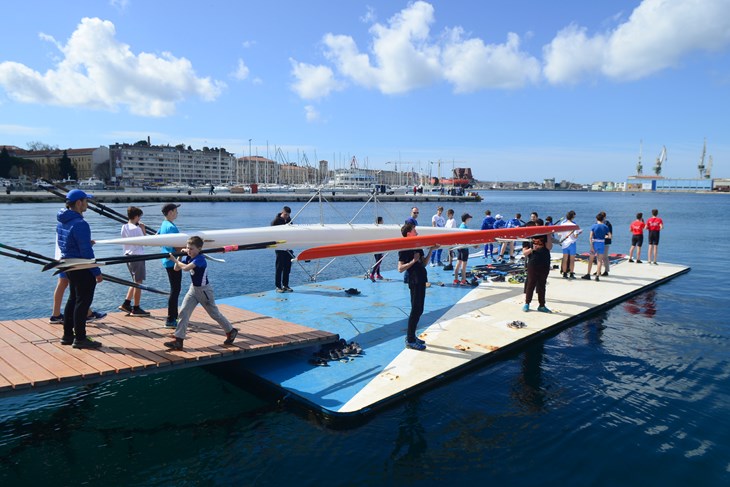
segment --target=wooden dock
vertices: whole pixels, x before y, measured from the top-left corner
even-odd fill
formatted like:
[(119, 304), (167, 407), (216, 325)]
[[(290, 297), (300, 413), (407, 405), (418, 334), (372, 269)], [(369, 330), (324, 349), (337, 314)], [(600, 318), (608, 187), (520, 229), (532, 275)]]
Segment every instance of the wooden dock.
[(213, 321), (201, 307), (196, 308), (191, 319), (184, 351), (169, 351), (162, 344), (171, 338), (172, 329), (164, 327), (166, 310), (153, 310), (149, 318), (128, 316), (122, 312), (111, 313), (103, 319), (87, 324), (87, 335), (104, 345), (96, 350), (77, 349), (59, 344), (64, 329), (61, 324), (49, 324), (46, 318), (4, 321), (0, 322), (0, 397), (4, 396), (85, 384), (111, 379), (116, 379), (240, 359), (252, 356), (268, 354), (336, 341), (339, 337), (335, 334), (310, 328), (234, 307), (221, 304), (220, 309), (240, 333), (233, 345), (223, 345), (225, 336), (218, 324)]

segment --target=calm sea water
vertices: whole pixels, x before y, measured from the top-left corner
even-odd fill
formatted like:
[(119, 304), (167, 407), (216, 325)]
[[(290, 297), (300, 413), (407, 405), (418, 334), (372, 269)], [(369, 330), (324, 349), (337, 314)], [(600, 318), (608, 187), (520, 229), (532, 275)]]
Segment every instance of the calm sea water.
[[(727, 320), (730, 232), (722, 220), (730, 211), (730, 197), (723, 195), (488, 192), (484, 203), (453, 204), (456, 214), (472, 213), (477, 227), (486, 208), (504, 215), (534, 211), (557, 218), (573, 208), (580, 226), (588, 226), (598, 211), (605, 210), (614, 227), (613, 252), (628, 252), (630, 238), (628, 228), (636, 212), (658, 208), (665, 223), (658, 259), (690, 265), (693, 271), (599, 314), (495, 364), (487, 365), (377, 414), (365, 424), (344, 429), (330, 427), (266, 396), (224, 369), (192, 369), (42, 394), (0, 399), (0, 485), (268, 485), (289, 482), (299, 485), (346, 485), (461, 484), (483, 480), (494, 484), (583, 486), (724, 485), (730, 484), (730, 331)], [(1, 257), (6, 284), (0, 307), (0, 320), (50, 315), (54, 277), (32, 265)], [(0, 205), (5, 221), (1, 242), (52, 256), (55, 214), (60, 205), (48, 204)], [(210, 264), (217, 296), (226, 297), (273, 288), (273, 254), (270, 250), (226, 254), (227, 264)], [(184, 203), (177, 224), (185, 230), (268, 225), (281, 203)], [(400, 223), (408, 214), (411, 203), (392, 203), (360, 211), (360, 204), (341, 203), (304, 209), (299, 222), (318, 222), (321, 211), (329, 222), (371, 222), (377, 212), (389, 223)], [(98, 289), (94, 307), (111, 311), (123, 300), (124, 288), (104, 282)], [(327, 268), (322, 278), (362, 274), (369, 263), (367, 258), (360, 263), (349, 258)], [(96, 239), (116, 237), (120, 226), (90, 212), (86, 215)], [(167, 281), (155, 263), (149, 263), (148, 284), (164, 288)], [(156, 228), (161, 220), (159, 205), (142, 204), (148, 224)], [(313, 268), (293, 269), (292, 284), (306, 283)], [(144, 292), (143, 307), (164, 307), (164, 299)], [(428, 222), (436, 204), (420, 205), (422, 224)], [(118, 250), (97, 248), (97, 255), (113, 255)], [(126, 268), (109, 271), (126, 278)], [(296, 213), (302, 204), (290, 204)]]

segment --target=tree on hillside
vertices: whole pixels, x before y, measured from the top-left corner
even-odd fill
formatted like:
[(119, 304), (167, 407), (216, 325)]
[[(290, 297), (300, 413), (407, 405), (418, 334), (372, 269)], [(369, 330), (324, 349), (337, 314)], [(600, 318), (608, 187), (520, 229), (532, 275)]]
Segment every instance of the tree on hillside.
[(43, 142), (39, 141), (31, 141), (26, 144), (28, 150), (37, 151), (49, 151), (58, 150), (58, 146), (52, 146)]
[(61, 178), (77, 179), (77, 172), (70, 159), (67, 154), (67, 150), (64, 150), (62, 158), (59, 161), (59, 172)]
[(12, 164), (11, 162), (11, 158), (6, 147), (3, 147), (0, 153), (0, 177), (8, 178)]

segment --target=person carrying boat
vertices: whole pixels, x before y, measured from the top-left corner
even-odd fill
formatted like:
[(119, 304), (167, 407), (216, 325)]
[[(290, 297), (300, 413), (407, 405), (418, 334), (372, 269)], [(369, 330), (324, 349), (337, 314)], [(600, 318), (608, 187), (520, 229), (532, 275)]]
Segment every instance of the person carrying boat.
[[(443, 207), (439, 206), (436, 213), (432, 217), (432, 227), (445, 227), (446, 219), (442, 215), (443, 211)], [(432, 253), (431, 262), (431, 267), (439, 266), (443, 265), (441, 261), (442, 253), (442, 249), (439, 249)]]
[[(275, 278), (275, 282), (276, 292), (281, 293), (294, 291), (289, 286), (289, 277), (292, 265), (292, 260), (294, 255), (291, 249), (276, 249)], [(277, 214), (271, 224), (273, 226), (290, 224), (291, 220), (291, 210), (289, 206), (284, 206), (281, 212)]]
[[(145, 225), (140, 220), (144, 210), (134, 206), (129, 206), (127, 212), (128, 218), (128, 222), (121, 227), (121, 238), (145, 236)], [(140, 307), (141, 291), (140, 287), (135, 287), (129, 286), (124, 302), (117, 308), (129, 315), (147, 317), (151, 314)], [(146, 266), (144, 261), (135, 261), (126, 263), (133, 281), (138, 284), (142, 284), (146, 277)], [(144, 247), (139, 245), (131, 245), (125, 244), (123, 247), (124, 255), (140, 255), (144, 254)]]
[(215, 302), (213, 289), (208, 280), (207, 267), (207, 262), (204, 255), (200, 253), (204, 244), (202, 239), (196, 235), (188, 239), (187, 244), (183, 251), (188, 254), (182, 261), (170, 253), (169, 257), (174, 263), (176, 270), (190, 272), (191, 278), (191, 285), (183, 300), (179, 321), (174, 333), (175, 340), (163, 343), (166, 347), (175, 350), (183, 350), (183, 342), (186, 337), (187, 327), (191, 315), (197, 304), (201, 304), (211, 318), (215, 320), (227, 334), (223, 345), (231, 345), (238, 334), (238, 329), (234, 328), (229, 321), (220, 311)]
[[(168, 299), (168, 311), (165, 326), (169, 328), (174, 328), (177, 326), (178, 314), (178, 302), (181, 289), (182, 276), (181, 272), (175, 269), (174, 262), (167, 258), (162, 258), (162, 264), (166, 271), (170, 287), (170, 293)], [(158, 231), (158, 235), (180, 233), (174, 221), (178, 216), (179, 204), (168, 203), (162, 206), (162, 213), (165, 217)], [(172, 247), (162, 247), (163, 252), (169, 253), (177, 251)]]
[[(439, 244), (429, 248), (428, 254), (424, 255), (423, 249), (414, 249), (399, 251), (398, 256), (398, 272), (408, 271), (408, 283), (410, 292), (411, 310), (408, 321), (407, 334), (405, 340), (405, 348), (421, 351), (426, 349), (425, 342), (416, 337), (416, 328), (424, 309), (427, 280), (426, 264), (429, 260), (434, 249), (440, 248)], [(403, 237), (414, 237), (418, 235), (416, 228), (413, 224), (407, 223), (402, 226), (401, 231)]]
[[(93, 300), (96, 284), (102, 282), (103, 277), (98, 266), (94, 268), (69, 271), (65, 274), (69, 280), (70, 294), (63, 313), (64, 318), (63, 325), (64, 331), (61, 340), (61, 345), (71, 345), (75, 348), (84, 349), (99, 348), (102, 344), (87, 337), (86, 328), (87, 315)], [(66, 209), (58, 212), (57, 219), (57, 239), (62, 259), (78, 258), (87, 259), (95, 259), (89, 224), (83, 219), (83, 214), (88, 208), (88, 199), (94, 196), (81, 190), (75, 189), (68, 192), (66, 196)]]
[[(551, 265), (550, 252), (552, 248), (552, 240), (546, 235), (538, 235), (532, 237), (529, 242), (523, 242), (522, 254), (527, 258), (526, 264), (527, 278), (525, 284), (525, 303), (523, 306), (523, 312), (529, 312), (531, 300), (532, 302), (533, 293), (537, 290), (538, 302), (537, 312), (551, 313), (550, 309), (546, 307), (546, 285)], [(544, 222), (541, 219), (537, 218), (526, 223), (526, 226), (543, 226)]]

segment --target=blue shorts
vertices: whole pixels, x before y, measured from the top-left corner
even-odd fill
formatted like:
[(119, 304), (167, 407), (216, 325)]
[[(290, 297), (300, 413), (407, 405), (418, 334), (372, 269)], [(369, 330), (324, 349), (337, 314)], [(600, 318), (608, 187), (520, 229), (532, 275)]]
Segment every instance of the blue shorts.
[(593, 253), (598, 254), (596, 255), (601, 255), (604, 253), (605, 249), (605, 243), (603, 242), (593, 242)]
[(577, 253), (576, 251), (577, 247), (576, 242), (572, 242), (568, 247), (562, 249), (563, 254), (565, 255), (569, 255), (573, 256)]

